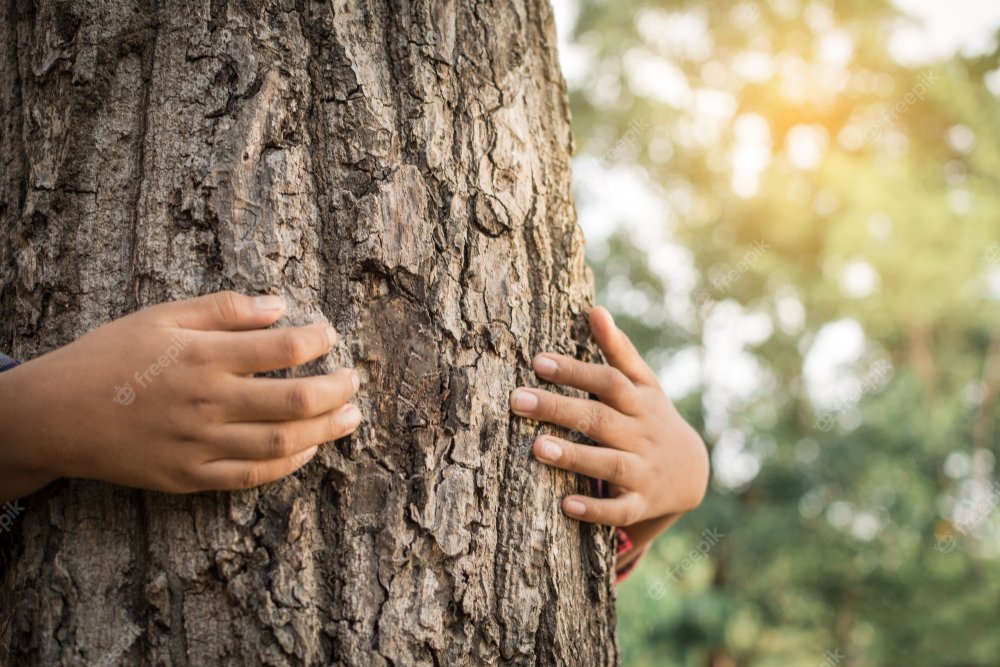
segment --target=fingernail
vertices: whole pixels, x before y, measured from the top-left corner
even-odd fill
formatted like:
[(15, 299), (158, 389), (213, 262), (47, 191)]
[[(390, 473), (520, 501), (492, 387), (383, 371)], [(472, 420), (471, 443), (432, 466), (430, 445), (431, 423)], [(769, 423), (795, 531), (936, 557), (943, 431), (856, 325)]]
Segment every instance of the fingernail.
[(575, 516), (581, 516), (585, 513), (586, 507), (582, 502), (574, 499), (566, 499), (563, 503), (563, 508), (565, 513)]
[(539, 356), (535, 358), (533, 363), (534, 369), (539, 375), (546, 376), (550, 376), (554, 375), (558, 368), (557, 364), (553, 359), (543, 356)]
[(540, 450), (541, 459), (542, 458), (549, 461), (556, 461), (563, 455), (563, 448), (557, 442), (546, 439), (541, 441)]
[(254, 306), (258, 311), (271, 312), (279, 310), (284, 307), (285, 303), (282, 297), (275, 295), (264, 295), (255, 297), (254, 302)]
[(538, 404), (538, 398), (533, 393), (522, 390), (517, 390), (513, 392), (511, 400), (513, 409), (519, 411), (528, 412), (536, 408)]
[(356, 371), (352, 371), (351, 377), (354, 390), (356, 392), (359, 390), (361, 381), (359, 375)]
[(338, 335), (335, 329), (331, 326), (326, 328), (326, 333), (329, 343), (331, 347), (335, 345), (338, 339)]
[(360, 424), (361, 420), (361, 415), (360, 411), (357, 407), (352, 405), (351, 407), (346, 410), (343, 416), (344, 423), (347, 428), (353, 428)]

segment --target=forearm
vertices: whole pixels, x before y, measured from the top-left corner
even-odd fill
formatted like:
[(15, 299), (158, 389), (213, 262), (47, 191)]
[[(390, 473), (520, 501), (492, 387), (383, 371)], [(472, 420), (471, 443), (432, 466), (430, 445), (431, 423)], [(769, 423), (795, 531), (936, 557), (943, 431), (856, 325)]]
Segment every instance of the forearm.
[(31, 407), (33, 390), (29, 387), (35, 368), (33, 364), (24, 364), (13, 369), (0, 373), (0, 504), (29, 495), (53, 481), (55, 477), (47, 471), (44, 462), (46, 457), (39, 450), (41, 433), (44, 428), (44, 420), (50, 417)]

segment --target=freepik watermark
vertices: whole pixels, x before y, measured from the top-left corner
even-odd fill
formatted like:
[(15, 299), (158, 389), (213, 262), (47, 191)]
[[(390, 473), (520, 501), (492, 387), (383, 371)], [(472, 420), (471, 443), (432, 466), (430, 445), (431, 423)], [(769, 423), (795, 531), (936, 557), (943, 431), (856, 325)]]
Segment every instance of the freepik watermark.
[(636, 149), (640, 137), (648, 131), (652, 124), (646, 118), (634, 119), (630, 122), (626, 131), (610, 149), (606, 151), (594, 167), (584, 170), (573, 178), (573, 187), (579, 191), (587, 189), (598, 179), (603, 177), (605, 171), (611, 168), (617, 160), (627, 153)]
[[(182, 351), (193, 339), (190, 333), (182, 331), (171, 338), (171, 343), (163, 353), (146, 370), (135, 372), (134, 379), (139, 388), (145, 388), (168, 367), (176, 361)], [(127, 382), (123, 385), (116, 386), (113, 400), (120, 405), (127, 406), (132, 404), (135, 400), (137, 393), (131, 382)]]
[[(666, 573), (672, 583), (679, 583), (694, 565), (707, 556), (711, 551), (726, 535), (717, 528), (703, 530), (700, 541), (680, 563), (675, 566), (667, 568)], [(666, 585), (664, 581), (658, 580), (650, 583), (647, 587), (646, 596), (656, 600), (662, 599), (666, 592)]]
[(5, 504), (0, 512), (0, 534), (6, 533), (12, 529), (17, 518), (25, 510), (20, 504), (20, 500), (14, 500)]
[(994, 265), (995, 264), (1000, 264), (1000, 244), (994, 243), (987, 247), (986, 251), (984, 252), (984, 256), (988, 264)]
[[(744, 274), (753, 269), (770, 249), (771, 245), (760, 239), (752, 242), (750, 248), (733, 268), (721, 275), (713, 276), (708, 283), (716, 290), (722, 292), (727, 290)], [(703, 288), (692, 294), (692, 301), (696, 307), (702, 307), (711, 297), (708, 288)]]
[[(741, 2), (736, 9), (736, 14), (740, 20), (746, 23), (750, 23), (758, 19), (761, 14), (761, 7), (759, 3), (755, 2)], [(769, 1), (764, 3), (770, 5)]]
[(931, 87), (938, 80), (938, 74), (930, 71), (925, 71), (920, 74), (917, 82), (904, 97), (899, 100), (892, 108), (882, 113), (877, 122), (870, 125), (864, 131), (864, 141), (873, 141), (881, 135), (884, 129), (894, 127), (901, 117), (907, 113), (912, 107), (920, 101), (924, 100)]
[(822, 657), (823, 659), (819, 667), (835, 667), (844, 661), (847, 656), (839, 648), (837, 649), (825, 651)]
[(770, 245), (763, 241), (758, 239), (753, 242), (750, 249), (744, 255), (735, 267), (723, 275), (713, 277), (711, 281), (712, 285), (718, 289), (723, 290), (727, 289), (741, 276), (755, 267), (763, 255), (770, 249)]
[[(978, 530), (1000, 506), (1000, 482), (995, 481), (990, 486), (986, 497), (969, 507), (960, 507), (958, 512), (962, 517), (952, 522), (951, 527), (962, 535), (974, 535)], [(957, 538), (954, 533), (948, 532), (935, 536), (935, 550), (944, 553), (949, 553), (957, 547)]]
[(892, 372), (892, 364), (886, 360), (879, 360), (871, 367), (860, 385), (840, 401), (834, 410), (818, 414), (815, 418), (814, 428), (824, 432), (830, 431), (836, 423), (836, 413), (845, 409), (848, 405), (856, 403), (865, 395), (873, 391), (883, 384), (884, 380)]
[(573, 427), (568, 430), (566, 437), (570, 442), (585, 442), (592, 439), (591, 433), (599, 422), (600, 418), (599, 412), (604, 407), (594, 402), (592, 408), (585, 411), (581, 419), (573, 424)]
[(694, 565), (705, 557), (722, 539), (725, 535), (716, 528), (706, 529), (702, 534), (702, 539), (698, 544), (681, 563), (671, 568), (667, 568), (668, 575), (674, 583), (679, 582)]
[(939, 552), (946, 554), (951, 553), (957, 546), (957, 541), (954, 535), (949, 533), (935, 535), (935, 542), (934, 549)]
[(967, 534), (973, 532), (985, 523), (989, 517), (1000, 505), (1000, 482), (993, 482), (990, 487), (988, 497), (982, 500), (971, 507), (964, 517), (958, 521), (953, 524), (960, 533)]

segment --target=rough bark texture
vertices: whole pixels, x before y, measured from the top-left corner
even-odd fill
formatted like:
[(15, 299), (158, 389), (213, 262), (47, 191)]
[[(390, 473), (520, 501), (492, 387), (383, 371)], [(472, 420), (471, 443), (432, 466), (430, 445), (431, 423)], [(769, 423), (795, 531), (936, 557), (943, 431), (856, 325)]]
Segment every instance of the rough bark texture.
[(281, 292), (292, 304), (283, 325), (328, 320), (343, 334), (340, 346), (311, 373), (344, 364), (358, 367), (364, 381), (359, 403), (369, 419), (356, 436), (327, 446), (312, 464), (284, 481), (253, 492), (172, 497), (84, 481), (62, 482), (24, 501), (0, 590), (0, 660), (1, 664), (281, 665), (608, 665), (618, 663), (610, 572), (613, 542), (610, 533), (563, 519), (557, 500), (584, 483), (533, 463), (528, 448), (540, 426), (508, 415), (509, 390), (535, 381), (528, 360), (542, 348), (587, 356), (584, 318), (592, 290), (570, 196), (568, 110), (547, 0), (396, 2), (389, 0), (38, 1), (3, 0), (0, 9), (1, 349), (28, 359), (141, 306), (226, 288), (252, 293)]

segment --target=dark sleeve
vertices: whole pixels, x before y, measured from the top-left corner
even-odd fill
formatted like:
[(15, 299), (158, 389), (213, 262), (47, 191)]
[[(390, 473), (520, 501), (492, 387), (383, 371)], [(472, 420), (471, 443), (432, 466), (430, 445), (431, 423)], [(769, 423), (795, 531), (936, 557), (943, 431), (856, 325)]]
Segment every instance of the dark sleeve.
[(19, 364), (19, 362), (1, 353), (0, 354), (0, 372), (8, 370)]

